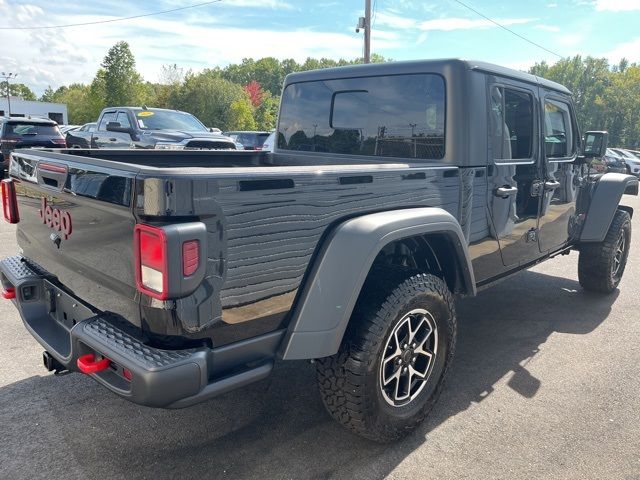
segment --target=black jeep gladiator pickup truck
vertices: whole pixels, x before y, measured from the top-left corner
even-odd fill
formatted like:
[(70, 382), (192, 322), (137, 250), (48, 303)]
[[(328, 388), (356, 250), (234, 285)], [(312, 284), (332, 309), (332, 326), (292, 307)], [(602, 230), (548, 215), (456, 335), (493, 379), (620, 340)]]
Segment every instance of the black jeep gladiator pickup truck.
[(606, 149), (606, 133), (589, 131), (582, 141), (569, 91), (562, 86), (531, 75), (480, 62), (436, 60), (345, 67), (288, 75), (283, 89), (275, 152), (189, 152), (116, 150), (14, 151), (8, 179), (2, 183), (5, 219), (16, 224), (20, 254), (0, 261), (3, 296), (14, 302), (31, 334), (45, 347), (44, 364), (49, 370), (83, 372), (125, 399), (152, 407), (183, 408), (269, 376), (275, 360), (315, 359), (321, 395), (330, 414), (353, 431), (379, 442), (398, 438), (422, 421), (437, 399), (453, 357), (456, 340), (455, 296), (475, 295), (480, 288), (551, 257), (578, 249), (578, 277), (585, 290), (608, 293), (618, 287), (629, 253), (632, 209), (619, 205), (622, 194), (638, 194), (638, 178), (620, 173), (595, 174), (588, 164)]
[(69, 132), (66, 138), (67, 148), (127, 149), (132, 148), (176, 150), (203, 150), (236, 149), (235, 142), (230, 138), (218, 133), (214, 133), (206, 127), (192, 114), (176, 110), (143, 107), (110, 107), (103, 109), (94, 128)]

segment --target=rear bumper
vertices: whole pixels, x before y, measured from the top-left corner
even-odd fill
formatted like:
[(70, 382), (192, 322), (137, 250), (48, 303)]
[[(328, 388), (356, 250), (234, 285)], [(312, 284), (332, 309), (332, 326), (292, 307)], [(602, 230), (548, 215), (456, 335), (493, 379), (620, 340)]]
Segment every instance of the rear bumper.
[(79, 372), (78, 358), (92, 353), (96, 359), (108, 358), (108, 368), (89, 375), (118, 395), (135, 403), (152, 407), (179, 408), (192, 405), (253, 382), (267, 377), (273, 366), (273, 355), (281, 338), (278, 332), (231, 347), (216, 350), (205, 347), (181, 350), (163, 350), (146, 345), (134, 332), (129, 332), (126, 324), (108, 313), (100, 312), (63, 290), (48, 273), (27, 262), (21, 257), (15, 256), (0, 261), (0, 279), (4, 291), (14, 292), (15, 298), (11, 299), (18, 309), (27, 329), (52, 357), (68, 370)]

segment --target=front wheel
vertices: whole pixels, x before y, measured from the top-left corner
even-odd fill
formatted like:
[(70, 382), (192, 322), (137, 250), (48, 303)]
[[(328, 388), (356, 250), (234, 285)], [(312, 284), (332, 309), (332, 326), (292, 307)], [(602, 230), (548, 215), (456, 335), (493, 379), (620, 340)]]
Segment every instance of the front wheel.
[(415, 428), (424, 419), (438, 398), (455, 350), (456, 320), (453, 299), (444, 281), (434, 275), (416, 274), (402, 281), (389, 291), (373, 289), (364, 292), (356, 306), (340, 350), (336, 355), (317, 361), (317, 374), (323, 401), (330, 414), (346, 427), (365, 437), (376, 441), (385, 442), (396, 440)]
[(620, 282), (625, 269), (628, 257), (631, 239), (631, 218), (628, 212), (618, 209), (603, 242), (585, 244), (580, 247), (578, 270), (579, 283), (585, 290), (603, 293), (611, 293), (616, 289)]

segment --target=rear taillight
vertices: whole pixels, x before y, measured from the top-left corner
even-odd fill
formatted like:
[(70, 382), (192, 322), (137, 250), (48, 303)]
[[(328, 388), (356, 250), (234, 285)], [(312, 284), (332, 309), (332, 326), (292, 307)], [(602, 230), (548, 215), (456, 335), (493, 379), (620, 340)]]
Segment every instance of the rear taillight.
[(136, 224), (134, 231), (134, 247), (136, 283), (138, 291), (157, 299), (162, 300), (185, 297), (193, 292), (200, 284), (204, 278), (205, 273), (206, 257), (206, 226), (200, 222), (192, 222), (158, 226), (154, 226), (143, 224)]
[(183, 243), (182, 248), (182, 252), (183, 274), (185, 277), (190, 276), (194, 274), (198, 268), (199, 264), (199, 240), (191, 240)]
[(16, 224), (20, 221), (19, 215), (15, 183), (13, 179), (5, 179), (1, 181), (1, 191), (3, 210), (3, 214), (6, 221), (12, 224)]
[(12, 135), (13, 136), (5, 136), (1, 138), (0, 139), (0, 143), (12, 145), (17, 143), (20, 141), (20, 137)]
[(165, 233), (163, 229), (142, 224), (138, 224), (135, 228), (134, 233), (134, 243), (136, 262), (136, 283), (139, 291), (157, 299), (164, 300), (168, 298), (168, 261), (167, 242)]
[(52, 143), (56, 144), (57, 145), (62, 145), (66, 146), (66, 140), (62, 138), (60, 139), (52, 139)]

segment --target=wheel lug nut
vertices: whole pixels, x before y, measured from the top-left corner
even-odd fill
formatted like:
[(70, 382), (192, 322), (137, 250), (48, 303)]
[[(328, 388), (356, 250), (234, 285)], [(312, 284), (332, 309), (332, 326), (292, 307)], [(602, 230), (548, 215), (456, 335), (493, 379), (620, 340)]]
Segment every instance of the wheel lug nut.
[(406, 343), (404, 343), (402, 348), (404, 349), (408, 348), (408, 344)]
[(403, 373), (406, 373), (408, 371), (408, 367), (405, 366), (403, 369)]
[(416, 348), (417, 344), (414, 342), (411, 347), (414, 349)]

